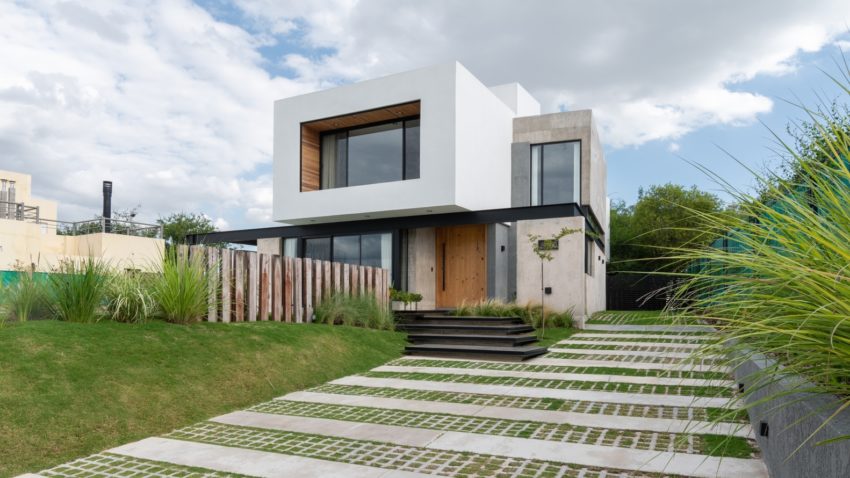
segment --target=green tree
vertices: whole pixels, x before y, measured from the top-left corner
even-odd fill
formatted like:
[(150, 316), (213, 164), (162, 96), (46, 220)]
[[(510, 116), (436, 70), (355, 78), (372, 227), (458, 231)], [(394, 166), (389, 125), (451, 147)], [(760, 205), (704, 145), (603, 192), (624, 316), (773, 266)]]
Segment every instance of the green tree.
[(164, 217), (160, 217), (157, 221), (163, 228), (163, 237), (169, 245), (184, 244), (188, 234), (202, 234), (216, 231), (216, 227), (208, 216), (201, 214), (181, 212), (177, 212)]
[(682, 247), (687, 244), (706, 244), (715, 238), (699, 232), (698, 227), (701, 222), (697, 217), (697, 213), (719, 213), (723, 211), (723, 203), (716, 195), (697, 189), (695, 185), (690, 188), (669, 183), (651, 186), (646, 190), (640, 189), (637, 203), (628, 207), (624, 201), (613, 202), (611, 209), (611, 233), (610, 242), (612, 261), (608, 268), (609, 271), (644, 271), (669, 270), (675, 266), (674, 262), (664, 257), (670, 254), (670, 248)]

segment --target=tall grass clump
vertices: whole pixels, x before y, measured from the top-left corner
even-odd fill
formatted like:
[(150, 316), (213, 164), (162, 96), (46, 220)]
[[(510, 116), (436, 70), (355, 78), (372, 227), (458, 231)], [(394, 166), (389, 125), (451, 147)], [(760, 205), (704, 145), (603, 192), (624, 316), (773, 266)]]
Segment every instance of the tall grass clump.
[(208, 310), (208, 302), (211, 294), (214, 289), (209, 282), (213, 279), (206, 273), (206, 265), (201, 255), (180, 254), (174, 249), (170, 249), (164, 254), (159, 271), (151, 281), (151, 295), (156, 305), (158, 313), (164, 320), (175, 323), (184, 324), (194, 323), (204, 318)]
[(381, 305), (373, 295), (347, 295), (340, 293), (333, 293), (322, 301), (315, 309), (315, 322), (327, 324), (347, 325), (382, 330), (392, 330), (394, 326), (393, 314), (389, 307)]
[(57, 319), (71, 322), (94, 323), (100, 318), (110, 278), (110, 272), (106, 263), (97, 258), (90, 257), (76, 260), (69, 259), (61, 261), (49, 276), (45, 297), (49, 311)]
[[(519, 317), (526, 323), (538, 328), (542, 327), (543, 308), (538, 304), (532, 304), (520, 305), (514, 302), (505, 302), (493, 299), (473, 303), (463, 302), (454, 312), (454, 316)], [(556, 312), (546, 308), (545, 319), (546, 327), (556, 327), (560, 328), (571, 327), (573, 323), (573, 315), (571, 310)]]
[(35, 276), (34, 271), (20, 271), (16, 281), (4, 287), (0, 284), (0, 320), (15, 320), (19, 322), (24, 322), (32, 318), (40, 318), (46, 315), (44, 291), (44, 284)]
[(145, 274), (130, 272), (116, 274), (112, 279), (107, 290), (105, 307), (106, 315), (110, 320), (129, 323), (143, 323), (149, 320), (156, 311), (156, 305), (151, 290), (152, 278)]
[[(671, 250), (671, 257), (688, 266), (674, 290), (670, 308), (684, 319), (703, 319), (711, 322), (718, 328), (717, 339), (700, 350), (702, 354), (729, 353), (729, 365), (733, 366), (753, 358), (765, 366), (739, 399), (744, 408), (759, 405), (778, 406), (781, 387), (773, 387), (779, 382), (793, 391), (822, 394), (835, 399), (834, 407), (827, 412), (827, 421), (850, 406), (850, 168), (850, 123), (846, 108), (840, 115), (825, 109), (804, 109), (808, 117), (798, 131), (804, 132), (794, 145), (781, 143), (787, 154), (787, 170), (794, 174), (756, 174), (760, 187), (758, 194), (740, 191), (705, 169), (701, 169), (716, 179), (734, 199), (738, 208), (736, 214), (699, 214), (702, 230), (716, 238), (724, 238), (729, 247), (689, 246)], [(845, 95), (850, 96), (847, 82), (838, 82)], [(751, 401), (748, 397), (768, 394), (763, 398)], [(848, 439), (850, 435), (841, 435), (833, 439)]]

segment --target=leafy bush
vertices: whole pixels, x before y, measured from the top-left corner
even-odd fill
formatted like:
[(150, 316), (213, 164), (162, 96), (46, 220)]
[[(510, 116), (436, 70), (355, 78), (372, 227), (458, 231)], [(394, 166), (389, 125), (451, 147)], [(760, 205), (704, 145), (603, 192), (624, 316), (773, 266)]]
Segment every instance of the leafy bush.
[[(719, 181), (738, 204), (737, 214), (699, 214), (700, 230), (722, 239), (729, 247), (696, 246), (679, 248), (670, 254), (672, 258), (692, 265), (677, 288), (672, 308), (684, 318), (703, 318), (712, 321), (719, 330), (715, 341), (699, 351), (706, 354), (729, 353), (731, 367), (764, 353), (777, 361), (760, 372), (738, 400), (744, 408), (771, 402), (780, 397), (765, 389), (784, 378), (796, 387), (795, 392), (811, 392), (840, 397), (836, 407), (850, 407), (850, 252), (850, 128), (847, 123), (821, 111), (805, 110), (811, 119), (807, 132), (815, 138), (802, 144), (815, 152), (785, 145), (793, 174), (789, 179), (767, 174), (757, 177), (762, 186), (758, 196), (732, 188), (728, 183)], [(840, 85), (849, 96), (850, 86)], [(803, 381), (791, 377), (802, 376), (808, 379)]]
[(159, 315), (166, 321), (175, 323), (186, 324), (200, 321), (206, 314), (208, 310), (208, 302), (213, 289), (210, 283), (211, 278), (206, 273), (206, 265), (200, 255), (190, 257), (186, 254), (178, 254), (176, 250), (170, 248), (162, 259), (159, 273), (153, 278), (151, 286), (151, 295), (158, 309)]
[(59, 320), (89, 323), (99, 320), (110, 277), (110, 274), (106, 263), (99, 259), (90, 257), (82, 260), (63, 260), (49, 276), (46, 293), (47, 305), (52, 315)]
[(0, 286), (0, 321), (10, 319), (24, 322), (32, 318), (38, 318), (46, 315), (44, 295), (44, 284), (31, 272), (22, 271), (18, 276), (17, 281), (5, 287)]
[[(492, 299), (473, 304), (463, 303), (453, 312), (457, 316), (511, 317), (521, 317), (524, 322), (537, 328), (541, 327), (543, 309), (540, 305), (528, 304), (524, 306), (512, 302), (508, 303)], [(573, 323), (573, 316), (571, 310), (556, 312), (546, 309), (546, 327), (571, 327)]]
[(375, 329), (392, 330), (394, 326), (393, 314), (389, 307), (380, 305), (374, 296), (368, 295), (361, 295), (349, 296), (338, 293), (334, 293), (320, 303), (315, 310), (315, 323), (348, 325)]
[(156, 312), (156, 305), (151, 292), (151, 277), (138, 273), (126, 272), (121, 274), (116, 274), (112, 279), (107, 291), (106, 310), (107, 317), (114, 321), (132, 323), (144, 323)]

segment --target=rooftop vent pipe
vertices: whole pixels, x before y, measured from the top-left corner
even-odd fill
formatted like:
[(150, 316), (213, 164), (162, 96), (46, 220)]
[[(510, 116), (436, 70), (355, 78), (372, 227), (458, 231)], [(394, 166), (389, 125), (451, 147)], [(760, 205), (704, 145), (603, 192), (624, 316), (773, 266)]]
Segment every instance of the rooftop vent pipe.
[(111, 232), (111, 215), (112, 181), (103, 181), (103, 210), (102, 215), (104, 222), (104, 232)]

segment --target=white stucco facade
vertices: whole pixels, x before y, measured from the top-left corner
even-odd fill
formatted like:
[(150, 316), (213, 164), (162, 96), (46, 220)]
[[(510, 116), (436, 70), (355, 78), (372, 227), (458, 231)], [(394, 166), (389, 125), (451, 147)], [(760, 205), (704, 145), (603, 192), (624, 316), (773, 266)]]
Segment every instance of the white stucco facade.
[[(275, 102), (273, 219), (283, 223), (304, 224), (445, 212), (510, 207), (510, 197), (503, 192), (510, 189), (510, 148), (514, 111), (461, 65), (455, 62), (398, 74), (281, 100)], [(416, 179), (306, 192), (300, 191), (300, 123), (419, 100), (421, 102), (420, 145), (420, 178)]]

